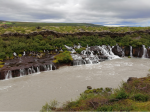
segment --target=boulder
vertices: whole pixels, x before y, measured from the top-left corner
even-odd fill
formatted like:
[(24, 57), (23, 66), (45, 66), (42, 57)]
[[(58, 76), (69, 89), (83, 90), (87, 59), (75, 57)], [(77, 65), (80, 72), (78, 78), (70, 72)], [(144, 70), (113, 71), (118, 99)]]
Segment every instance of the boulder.
[(129, 80), (128, 78), (127, 83), (129, 83), (129, 82), (137, 79), (137, 77), (129, 77)]
[(118, 55), (120, 57), (124, 56), (124, 52), (122, 48), (119, 46), (117, 45), (112, 48), (112, 52), (116, 55)]
[(92, 89), (92, 87), (91, 86), (87, 86), (87, 89)]

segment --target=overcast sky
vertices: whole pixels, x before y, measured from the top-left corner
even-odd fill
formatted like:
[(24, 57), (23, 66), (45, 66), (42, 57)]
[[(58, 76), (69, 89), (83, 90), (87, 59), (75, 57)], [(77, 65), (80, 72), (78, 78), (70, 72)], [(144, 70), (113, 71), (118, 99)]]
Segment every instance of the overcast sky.
[(150, 0), (0, 0), (0, 20), (14, 21), (45, 22), (53, 22), (74, 23), (91, 23), (105, 25), (118, 25), (139, 26), (150, 26)]

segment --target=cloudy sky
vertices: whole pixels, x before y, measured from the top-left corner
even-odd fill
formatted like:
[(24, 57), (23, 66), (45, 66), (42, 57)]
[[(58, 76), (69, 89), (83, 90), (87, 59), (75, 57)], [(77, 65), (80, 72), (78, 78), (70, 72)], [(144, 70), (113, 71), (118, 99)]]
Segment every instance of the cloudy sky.
[(91, 23), (105, 25), (118, 25), (139, 26), (150, 26), (150, 0), (0, 0), (0, 20), (15, 21), (44, 22), (75, 23)]

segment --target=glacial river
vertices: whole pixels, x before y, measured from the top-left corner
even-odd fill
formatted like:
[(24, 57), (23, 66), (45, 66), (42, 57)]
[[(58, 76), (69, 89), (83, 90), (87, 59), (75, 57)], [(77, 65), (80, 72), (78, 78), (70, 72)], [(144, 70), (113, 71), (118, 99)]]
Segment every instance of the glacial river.
[(17, 78), (15, 78), (8, 80), (1, 80), (0, 83), (0, 111), (39, 111), (45, 103), (55, 99), (56, 100), (62, 105), (63, 102), (76, 99), (86, 88), (88, 86), (92, 86), (92, 88), (109, 87), (116, 88), (120, 85), (122, 81), (127, 81), (128, 77), (145, 77), (149, 73), (150, 65), (150, 59), (130, 58), (125, 58), (121, 59), (118, 59), (105, 61), (98, 64), (89, 65), (75, 66), (63, 67), (58, 70), (53, 71), (43, 72), (39, 74), (34, 74)]

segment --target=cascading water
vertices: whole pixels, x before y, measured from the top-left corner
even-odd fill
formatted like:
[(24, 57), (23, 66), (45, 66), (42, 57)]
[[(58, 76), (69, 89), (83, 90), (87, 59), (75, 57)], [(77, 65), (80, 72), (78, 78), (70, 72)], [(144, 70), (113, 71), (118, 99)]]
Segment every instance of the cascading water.
[(50, 65), (47, 65), (47, 69), (49, 72), (50, 68)]
[[(107, 46), (103, 45), (102, 46), (98, 46), (100, 50), (101, 54), (105, 55), (104, 56), (108, 57), (109, 60), (120, 58), (119, 56), (114, 55), (113, 51), (112, 53), (112, 49), (109, 45), (107, 49)], [(109, 48), (109, 49), (108, 50), (108, 48)]]
[(77, 52), (71, 47), (64, 45), (67, 49), (69, 51), (72, 53), (73, 53)]
[(18, 55), (14, 52), (13, 55), (16, 56)]
[(146, 50), (145, 45), (142, 45), (143, 49), (143, 53), (142, 58), (146, 58), (147, 56), (147, 48)]
[(28, 75), (31, 75), (32, 73), (32, 69), (30, 67), (28, 70)]
[(25, 69), (20, 69), (20, 77), (25, 75)]
[(132, 52), (132, 46), (130, 46), (130, 57), (133, 57)]
[(117, 45), (117, 50), (118, 52), (122, 52), (122, 57), (126, 56), (125, 55), (124, 49), (122, 49), (117, 43), (116, 47)]
[(50, 64), (50, 69), (52, 72), (52, 64)]
[(6, 81), (7, 79), (11, 79), (12, 77), (12, 72), (13, 71), (9, 70), (6, 75), (5, 77)]
[(47, 71), (47, 69), (46, 65), (42, 66), (44, 67), (44, 71)]
[(32, 65), (32, 73), (35, 73), (35, 71)]
[(24, 57), (26, 54), (24, 50), (23, 55)]
[(40, 73), (39, 67), (37, 67), (37, 73)]

